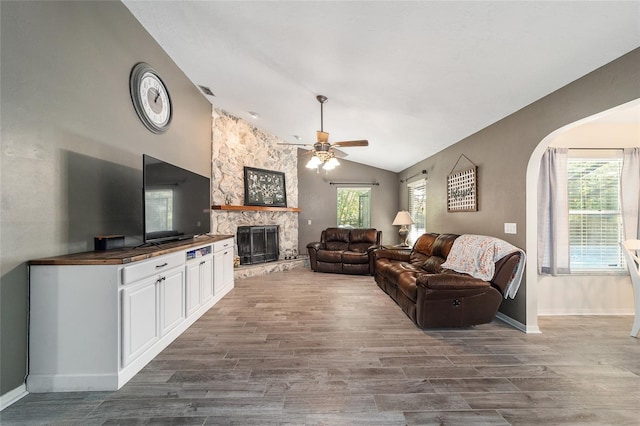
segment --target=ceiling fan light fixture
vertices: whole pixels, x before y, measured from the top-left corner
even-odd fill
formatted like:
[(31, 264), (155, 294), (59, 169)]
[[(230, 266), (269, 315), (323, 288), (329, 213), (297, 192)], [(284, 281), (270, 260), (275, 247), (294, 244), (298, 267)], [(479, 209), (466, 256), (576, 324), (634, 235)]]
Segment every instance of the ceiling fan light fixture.
[(329, 139), (329, 133), (322, 131), (317, 131), (317, 139), (318, 143), (325, 144), (327, 144)]
[(317, 168), (322, 162), (317, 156), (313, 155), (306, 165), (305, 167), (310, 169)]
[(334, 157), (331, 157), (329, 160), (324, 163), (323, 168), (325, 170), (331, 170), (340, 165), (339, 161)]

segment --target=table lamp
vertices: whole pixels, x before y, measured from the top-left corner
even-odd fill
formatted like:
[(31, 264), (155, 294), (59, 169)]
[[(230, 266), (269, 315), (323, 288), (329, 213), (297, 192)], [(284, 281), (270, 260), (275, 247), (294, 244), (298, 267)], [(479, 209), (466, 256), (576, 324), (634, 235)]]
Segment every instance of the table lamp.
[(401, 227), (399, 230), (399, 235), (402, 241), (401, 246), (408, 246), (406, 241), (409, 234), (409, 231), (406, 226), (415, 223), (407, 211), (399, 211), (396, 216), (392, 224), (393, 225), (400, 225)]

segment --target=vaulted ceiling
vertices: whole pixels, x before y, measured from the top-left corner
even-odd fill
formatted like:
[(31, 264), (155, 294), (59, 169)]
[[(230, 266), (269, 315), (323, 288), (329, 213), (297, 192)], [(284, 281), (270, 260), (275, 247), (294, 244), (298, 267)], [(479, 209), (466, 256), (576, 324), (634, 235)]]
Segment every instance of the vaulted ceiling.
[(291, 143), (313, 142), (320, 125), (320, 107), (315, 95), (322, 94), (329, 98), (324, 107), (324, 130), (331, 134), (331, 141), (369, 139), (369, 148), (345, 148), (350, 160), (397, 172), (449, 146), (640, 46), (640, 1), (310, 1), (187, 1), (149, 2), (124, 0), (124, 4), (195, 84), (210, 87), (216, 97), (206, 96), (213, 104)]

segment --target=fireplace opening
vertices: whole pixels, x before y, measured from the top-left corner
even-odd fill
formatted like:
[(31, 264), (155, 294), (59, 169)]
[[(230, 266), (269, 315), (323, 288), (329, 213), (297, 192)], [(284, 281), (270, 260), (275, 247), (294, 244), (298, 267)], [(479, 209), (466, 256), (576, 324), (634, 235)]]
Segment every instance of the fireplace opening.
[(264, 226), (239, 226), (237, 230), (237, 234), (238, 254), (240, 258), (240, 264), (245, 265), (269, 262), (278, 260), (279, 254), (279, 225), (266, 225)]

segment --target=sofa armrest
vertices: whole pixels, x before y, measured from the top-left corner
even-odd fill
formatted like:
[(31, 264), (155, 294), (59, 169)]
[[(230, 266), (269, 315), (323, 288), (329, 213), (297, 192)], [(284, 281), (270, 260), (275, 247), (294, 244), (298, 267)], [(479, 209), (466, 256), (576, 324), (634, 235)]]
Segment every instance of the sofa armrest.
[(313, 271), (317, 271), (317, 252), (324, 247), (324, 244), (320, 242), (313, 242), (307, 244), (307, 248), (309, 256), (310, 264), (310, 266)]
[(457, 290), (478, 289), (492, 286), (489, 282), (466, 275), (458, 274), (431, 274), (419, 273), (416, 279), (416, 285), (419, 287), (428, 288), (432, 290)]
[(318, 250), (322, 249), (324, 245), (320, 242), (312, 242), (307, 244), (307, 249), (312, 249), (317, 251)]
[(384, 258), (392, 260), (400, 261), (405, 262), (409, 262), (410, 258), (410, 251), (408, 250), (386, 249), (382, 248), (374, 251), (375, 259), (379, 259)]
[(370, 253), (376, 250), (381, 249), (381, 246), (376, 244), (374, 244), (367, 248), (367, 253)]

